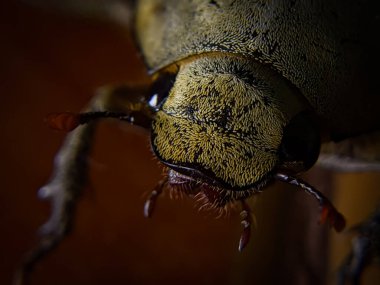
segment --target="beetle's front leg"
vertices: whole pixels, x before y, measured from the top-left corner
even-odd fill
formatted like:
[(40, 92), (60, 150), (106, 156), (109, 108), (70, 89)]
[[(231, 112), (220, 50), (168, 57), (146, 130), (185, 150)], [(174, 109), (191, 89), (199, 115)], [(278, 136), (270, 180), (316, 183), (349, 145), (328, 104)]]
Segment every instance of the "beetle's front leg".
[[(63, 113), (51, 116), (49, 120), (54, 120), (54, 118), (60, 120), (64, 119), (69, 122), (70, 128), (77, 127), (73, 123), (82, 124), (69, 133), (54, 160), (54, 168), (53, 173), (48, 183), (39, 190), (38, 194), (40, 198), (50, 200), (52, 204), (52, 211), (49, 219), (41, 228), (41, 237), (39, 242), (35, 248), (27, 254), (16, 276), (14, 284), (22, 284), (27, 275), (33, 268), (35, 264), (39, 260), (59, 243), (69, 231), (73, 222), (75, 207), (81, 193), (87, 182), (88, 174), (88, 157), (91, 149), (96, 123), (96, 119), (103, 117), (110, 117), (103, 114), (118, 114), (117, 118), (136, 124), (143, 127), (147, 127), (151, 118), (151, 112), (147, 100), (148, 89), (145, 87), (124, 87), (116, 89), (103, 89), (94, 98), (86, 109), (87, 113), (79, 114)], [(67, 122), (58, 121), (58, 125), (67, 125)]]
[(245, 200), (241, 200), (242, 208), (240, 215), (242, 219), (241, 223), (243, 227), (243, 231), (242, 231), (239, 243), (239, 248), (238, 246), (239, 251), (242, 251), (246, 246), (249, 242), (251, 233), (251, 228), (252, 222), (253, 222), (251, 209)]
[(33, 270), (35, 263), (56, 246), (68, 232), (70, 228), (76, 203), (82, 189), (85, 185), (87, 180), (87, 172), (88, 164), (87, 159), (91, 146), (91, 142), (95, 127), (94, 123), (79, 127), (66, 137), (65, 141), (56, 156), (54, 162), (54, 170), (49, 182), (38, 191), (39, 198), (51, 200), (52, 209), (49, 220), (41, 227), (40, 231), (41, 237), (36, 247), (29, 252), (25, 257), (19, 270), (16, 274), (14, 284), (23, 284), (23, 279), (26, 278), (28, 273)]

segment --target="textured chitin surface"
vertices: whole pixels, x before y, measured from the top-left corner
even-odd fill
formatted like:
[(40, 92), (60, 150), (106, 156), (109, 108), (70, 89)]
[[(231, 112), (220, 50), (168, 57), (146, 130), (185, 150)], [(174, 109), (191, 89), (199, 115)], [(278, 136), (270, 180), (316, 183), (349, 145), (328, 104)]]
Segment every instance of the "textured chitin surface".
[[(373, 76), (371, 68), (376, 66), (378, 59), (375, 52), (378, 48), (372, 37), (379, 25), (373, 5), (374, 1), (315, 1), (290, 1), (286, 0), (266, 1), (230, 1), (226, 0), (210, 1), (141, 0), (137, 7), (136, 26), (138, 40), (149, 68), (154, 71), (188, 56), (211, 51), (231, 52), (250, 56), (261, 62), (269, 65), (296, 86), (307, 99), (322, 118), (329, 122), (333, 136), (339, 138), (363, 131), (363, 125), (372, 130), (380, 122), (378, 112), (374, 112), (379, 96), (372, 96), (375, 91), (367, 82)], [(359, 112), (366, 115), (358, 117), (353, 115)]]
[(153, 124), (152, 143), (155, 152), (162, 161), (179, 166), (196, 169), (216, 180), (225, 184), (229, 187), (240, 187), (257, 186), (265, 181), (266, 177), (278, 163), (278, 156), (277, 151), (281, 141), (282, 129), (289, 119), (292, 111), (286, 112), (282, 106), (279, 89), (288, 94), (287, 85), (279, 80), (264, 68), (257, 67), (249, 60), (226, 56), (222, 57), (216, 56), (199, 58), (181, 68), (177, 76), (176, 82), (162, 108), (157, 114)]

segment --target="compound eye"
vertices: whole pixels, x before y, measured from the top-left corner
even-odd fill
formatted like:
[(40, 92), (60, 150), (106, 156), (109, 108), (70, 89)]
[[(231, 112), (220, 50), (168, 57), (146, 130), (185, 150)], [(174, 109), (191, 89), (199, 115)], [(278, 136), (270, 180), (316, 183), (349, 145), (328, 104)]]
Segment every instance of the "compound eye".
[(295, 173), (307, 170), (312, 167), (318, 158), (320, 149), (320, 131), (317, 124), (312, 115), (309, 112), (305, 111), (294, 116), (286, 127), (285, 127), (280, 148), (280, 159), (283, 165), (283, 167)]
[(159, 110), (166, 99), (168, 97), (169, 93), (173, 86), (176, 78), (177, 73), (170, 73), (166, 72), (158, 75), (158, 76), (154, 81), (151, 86), (151, 89), (150, 94), (152, 94), (149, 100), (148, 99), (148, 103), (155, 111)]

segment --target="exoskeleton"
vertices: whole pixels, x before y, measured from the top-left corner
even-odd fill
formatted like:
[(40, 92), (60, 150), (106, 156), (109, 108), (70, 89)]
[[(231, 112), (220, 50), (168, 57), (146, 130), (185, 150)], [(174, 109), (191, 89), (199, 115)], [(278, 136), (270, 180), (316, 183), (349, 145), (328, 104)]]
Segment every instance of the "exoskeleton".
[[(157, 197), (166, 187), (198, 198), (207, 206), (219, 208), (236, 201), (241, 201), (243, 230), (239, 245), (241, 251), (248, 242), (252, 220), (245, 199), (264, 190), (269, 183), (278, 180), (296, 185), (315, 196), (322, 207), (322, 219), (330, 222), (339, 232), (344, 226), (344, 219), (321, 193), (296, 176), (312, 167), (320, 156), (322, 165), (342, 169), (379, 169), (380, 148), (378, 131), (380, 126), (380, 98), (377, 87), (379, 59), (378, 54), (379, 47), (373, 37), (378, 34), (379, 14), (373, 1), (297, 1), (277, 0), (273, 1), (225, 0), (210, 1), (140, 0), (130, 5), (131, 16), (130, 25), (135, 40), (151, 77), (151, 84), (147, 86), (129, 85), (103, 89), (93, 99), (82, 113), (62, 113), (50, 115), (48, 120), (54, 127), (71, 131), (56, 157), (54, 172), (50, 181), (39, 192), (40, 196), (52, 200), (53, 212), (49, 221), (43, 226), (44, 236), (40, 246), (26, 259), (24, 271), (62, 239), (72, 218), (71, 211), (86, 180), (87, 159), (97, 119), (113, 117), (150, 130), (152, 151), (167, 168), (167, 173), (152, 192), (145, 206), (145, 216), (151, 216)], [(349, 162), (340, 165), (341, 157), (349, 157)]]

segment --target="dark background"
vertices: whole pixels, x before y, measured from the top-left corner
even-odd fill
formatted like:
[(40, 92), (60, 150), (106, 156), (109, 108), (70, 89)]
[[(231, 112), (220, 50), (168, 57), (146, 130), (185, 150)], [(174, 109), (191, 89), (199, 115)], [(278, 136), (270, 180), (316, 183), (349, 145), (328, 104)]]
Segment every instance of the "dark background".
[[(350, 245), (350, 234), (337, 234), (318, 224), (318, 205), (310, 197), (283, 184), (275, 184), (251, 202), (259, 225), (252, 231), (252, 241), (243, 253), (236, 251), (241, 228), (238, 210), (227, 216), (216, 220), (216, 214), (198, 211), (190, 197), (183, 200), (170, 200), (167, 194), (161, 198), (152, 220), (143, 218), (143, 201), (160, 178), (161, 169), (149, 150), (149, 137), (142, 132), (124, 124), (107, 121), (100, 125), (91, 161), (91, 184), (85, 192), (79, 204), (74, 231), (57, 249), (37, 266), (31, 284), (115, 284), (325, 284), (333, 281), (336, 268), (347, 252)], [(91, 97), (97, 87), (107, 84), (120, 84), (124, 82), (140, 82), (146, 80), (144, 67), (139, 59), (124, 30), (104, 21), (61, 14), (11, 1), (0, 4), (0, 244), (0, 284), (10, 284), (13, 272), (22, 256), (36, 241), (36, 230), (49, 216), (49, 204), (36, 198), (36, 191), (48, 180), (53, 158), (65, 134), (51, 130), (42, 122), (47, 113), (59, 111), (79, 111)], [(336, 175), (320, 170), (313, 170), (307, 179), (334, 200), (337, 207), (347, 218), (349, 225), (353, 225), (368, 215), (380, 199), (379, 187), (380, 179), (377, 174)], [(365, 273), (366, 284), (377, 284), (380, 275), (374, 266)]]

